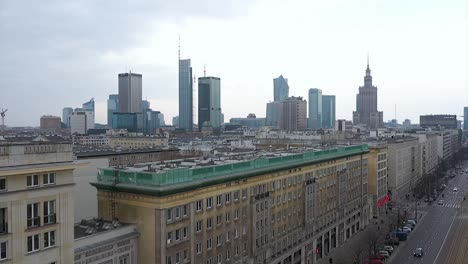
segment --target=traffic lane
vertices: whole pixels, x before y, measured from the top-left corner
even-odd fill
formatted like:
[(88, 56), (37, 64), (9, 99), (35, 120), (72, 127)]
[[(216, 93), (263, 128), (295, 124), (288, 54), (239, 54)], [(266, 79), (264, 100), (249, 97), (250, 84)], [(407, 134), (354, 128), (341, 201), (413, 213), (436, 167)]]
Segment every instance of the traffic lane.
[(459, 232), (463, 222), (463, 219), (461, 218), (457, 215), (457, 216), (453, 222), (453, 224), (447, 234), (439, 251), (439, 252), (434, 261), (435, 264), (441, 264), (446, 263), (446, 260), (451, 256), (449, 255), (454, 254), (454, 250), (457, 251), (457, 248), (453, 247), (452, 243), (456, 242), (454, 241), (457, 235), (457, 232)]
[[(392, 263), (398, 264), (401, 263), (432, 263), (437, 254), (442, 241), (441, 237), (445, 237), (456, 209), (443, 207), (430, 207), (429, 210), (422, 220), (418, 223), (418, 227), (408, 236), (408, 240), (401, 244), (396, 256), (392, 259)], [(425, 255), (421, 258), (417, 258), (412, 255), (417, 246), (423, 248)], [(437, 251), (434, 253), (430, 251)]]

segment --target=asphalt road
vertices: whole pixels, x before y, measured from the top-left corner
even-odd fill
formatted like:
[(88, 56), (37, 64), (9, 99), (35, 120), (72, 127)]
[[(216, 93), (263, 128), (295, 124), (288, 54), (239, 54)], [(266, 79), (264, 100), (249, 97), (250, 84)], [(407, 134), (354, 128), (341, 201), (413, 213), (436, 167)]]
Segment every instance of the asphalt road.
[[(419, 210), (425, 212), (423, 218), (419, 220), (416, 229), (412, 231), (407, 240), (400, 245), (389, 261), (393, 264), (418, 263), (430, 264), (437, 263), (445, 263), (445, 260), (449, 254), (449, 250), (444, 249), (444, 244), (450, 243), (454, 238), (456, 228), (459, 223), (456, 217), (462, 210), (461, 205), (463, 201), (464, 195), (468, 189), (468, 183), (467, 174), (463, 173), (450, 180), (444, 192), (444, 199), (440, 194), (439, 198), (444, 200), (444, 205), (438, 205), (437, 201), (429, 206), (422, 206)], [(419, 247), (423, 248), (425, 255), (421, 258), (417, 258), (413, 256), (413, 251)], [(454, 187), (458, 187), (458, 192), (452, 192)], [(463, 168), (468, 167), (468, 163), (464, 164)]]

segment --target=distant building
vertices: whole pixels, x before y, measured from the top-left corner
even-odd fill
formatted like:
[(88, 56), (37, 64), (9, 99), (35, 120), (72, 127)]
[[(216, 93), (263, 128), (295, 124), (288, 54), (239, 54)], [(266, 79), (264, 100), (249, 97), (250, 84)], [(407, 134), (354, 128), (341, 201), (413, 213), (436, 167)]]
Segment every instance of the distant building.
[(275, 127), (279, 127), (279, 122), (281, 106), (281, 102), (269, 102), (268, 104), (267, 102), (266, 118), (265, 125), (268, 126)]
[(179, 126), (179, 116), (175, 116), (174, 118), (173, 116), (172, 122), (172, 126), (176, 127), (177, 129)]
[(122, 73), (118, 75), (119, 99), (118, 98), (119, 112), (122, 113), (141, 113), (142, 107), (142, 75), (140, 74), (132, 73), (131, 71), (128, 73)]
[(112, 128), (112, 117), (114, 112), (118, 112), (119, 110), (119, 95), (117, 94), (111, 94), (108, 99), (107, 102), (107, 124), (108, 128)]
[(40, 128), (43, 129), (57, 130), (61, 129), (61, 118), (58, 116), (45, 115), (40, 117)]
[(16, 137), (0, 139), (0, 169), (0, 262), (7, 263), (74, 263), (73, 254), (73, 237), (74, 195), (73, 188), (74, 184), (73, 171), (82, 164), (74, 161), (71, 143), (60, 137), (54, 136), (40, 136), (36, 137)]
[(69, 127), (70, 129), (70, 118), (73, 112), (73, 108), (69, 107), (64, 107), (62, 111), (62, 121), (68, 129)]
[(181, 60), (179, 57), (179, 128), (189, 131), (193, 131), (193, 82), (192, 73), (191, 60), (187, 59)]
[(279, 102), (282, 101), (288, 97), (289, 97), (289, 90), (288, 79), (283, 77), (281, 74), (278, 78), (273, 79), (274, 89), (274, 100), (275, 102)]
[(335, 122), (335, 131), (345, 132), (346, 130), (346, 120), (342, 119), (340, 119)]
[(369, 129), (375, 129), (383, 127), (383, 112), (376, 110), (378, 109), (377, 98), (378, 100), (377, 91), (377, 87), (372, 85), (372, 80), (371, 71), (368, 63), (367, 65), (366, 74), (364, 78), (364, 86), (359, 86), (359, 92), (356, 97), (356, 111), (353, 112), (353, 121), (354, 125), (365, 125)]
[[(216, 130), (220, 128), (221, 124), (221, 103), (220, 78), (216, 77), (199, 77), (198, 80), (198, 123), (199, 131), (201, 131), (203, 126), (206, 125), (211, 127)], [(179, 122), (182, 121), (179, 114)], [(179, 127), (181, 124), (180, 122)]]
[(281, 130), (292, 131), (303, 130), (307, 128), (307, 102), (301, 97), (289, 97), (282, 101), (281, 103), (280, 118), (280, 122), (279, 126)]
[(168, 145), (168, 139), (163, 137), (154, 136), (150, 136), (122, 137), (118, 136), (116, 137), (109, 137), (109, 146), (112, 148), (120, 147), (127, 148), (132, 148), (153, 147), (167, 147)]
[(88, 111), (93, 113), (93, 118), (95, 121), (95, 103), (94, 98), (91, 98), (89, 101), (82, 104), (82, 110), (84, 111)]
[(312, 88), (313, 89), (309, 89), (308, 93), (309, 99), (309, 109), (308, 126), (309, 128), (316, 129), (322, 128), (322, 92), (320, 89)]
[(264, 118), (256, 118), (256, 115), (254, 114), (250, 114), (245, 118), (231, 118), (230, 121), (231, 124), (239, 124), (242, 126), (244, 126), (252, 128), (258, 128), (266, 125), (265, 124), (266, 119)]
[(151, 108), (150, 106), (150, 102), (146, 100), (143, 100), (142, 103), (142, 107), (141, 111), (142, 113), (146, 111), (146, 110), (150, 110)]
[[(322, 98), (322, 128), (330, 129), (334, 128), (335, 122), (336, 109), (335, 96), (333, 95), (323, 95)], [(309, 103), (309, 108), (310, 106), (310, 101)]]
[(138, 126), (138, 117), (137, 113), (126, 113), (114, 112), (113, 115), (112, 125), (113, 125), (112, 129), (127, 129), (128, 132), (137, 132), (139, 131)]
[(464, 123), (463, 130), (467, 130), (468, 132), (468, 107), (464, 107)]
[(420, 126), (423, 128), (440, 128), (453, 129), (457, 129), (457, 120), (456, 115), (421, 115), (420, 118)]
[(405, 119), (403, 123), (402, 124), (403, 128), (410, 128), (411, 126), (411, 121), (409, 119)]
[(123, 223), (116, 221), (107, 221), (96, 219), (84, 220), (74, 225), (74, 264), (87, 263), (85, 264), (116, 263), (134, 264), (138, 263), (137, 259), (138, 249), (138, 240), (139, 234), (136, 230), (136, 226)]
[(158, 111), (153, 111), (149, 109), (150, 110), (145, 110), (145, 112), (143, 112), (143, 133), (146, 135), (153, 135), (156, 133), (156, 129), (157, 129), (161, 126), (160, 123), (160, 114), (162, 114)]
[(89, 128), (90, 129), (94, 129), (94, 112), (88, 111), (76, 111), (74, 112), (73, 112), (70, 118), (70, 130), (71, 134), (86, 134)]

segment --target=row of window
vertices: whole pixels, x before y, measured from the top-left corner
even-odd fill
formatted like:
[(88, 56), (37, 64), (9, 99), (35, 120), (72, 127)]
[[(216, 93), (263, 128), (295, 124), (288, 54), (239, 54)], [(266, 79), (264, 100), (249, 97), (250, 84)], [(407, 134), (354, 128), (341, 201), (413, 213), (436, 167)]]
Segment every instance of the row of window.
[[(38, 202), (36, 203), (32, 203), (27, 205), (27, 227), (30, 228), (37, 227), (41, 225), (39, 207), (40, 209), (40, 203)], [(51, 201), (47, 201), (43, 202), (43, 225), (56, 223), (56, 210), (55, 208), (56, 204), (55, 200), (49, 200)]]
[(186, 227), (184, 227), (180, 229), (176, 229), (175, 231), (171, 231), (167, 233), (167, 243), (168, 245), (172, 243), (183, 239), (187, 239), (188, 235), (188, 228)]
[(187, 217), (188, 215), (188, 205), (184, 205), (173, 208), (167, 209), (166, 214), (167, 220), (168, 222), (179, 219), (183, 217)]
[[(223, 198), (226, 205), (230, 204), (231, 202), (231, 193), (224, 193), (226, 194), (221, 194), (216, 196), (216, 206), (219, 207), (223, 206)], [(213, 208), (213, 197), (207, 197), (205, 201), (206, 209), (210, 209)], [(200, 200), (196, 201), (196, 211), (199, 212), (203, 211), (203, 209), (204, 205), (203, 200)], [(240, 201), (239, 200), (239, 196), (240, 192), (238, 191), (234, 191), (233, 194), (233, 198), (234, 202)], [(247, 189), (242, 189), (242, 199), (247, 199)]]
[[(198, 242), (196, 243), (195, 252), (197, 254), (201, 254), (203, 246), (202, 247), (202, 242)], [(227, 249), (226, 252), (225, 257), (226, 255), (226, 260), (230, 260), (231, 258), (231, 254), (230, 249)], [(212, 247), (212, 243), (211, 239), (208, 239), (207, 242), (207, 250), (211, 249)], [(237, 256), (240, 254), (239, 250), (239, 246), (236, 246), (234, 251), (234, 255)], [(222, 263), (222, 254), (219, 254), (217, 260), (219, 261), (216, 263)], [(244, 243), (244, 251), (247, 250), (247, 245), (248, 244)], [(207, 261), (207, 263), (213, 263), (209, 261), (211, 260), (212, 262), (212, 258), (210, 257)], [(221, 255), (221, 259), (220, 257)]]
[[(56, 182), (56, 180), (55, 173), (51, 172), (53, 173), (46, 173), (42, 174), (42, 185), (48, 185), (55, 184)], [(28, 175), (27, 178), (27, 187), (38, 187), (39, 185), (39, 175), (35, 174), (33, 175)]]
[[(28, 236), (27, 239), (27, 253), (30, 253), (35, 252), (40, 250), (40, 243), (41, 239), (40, 238), (41, 234), (34, 234), (36, 235)], [(42, 249), (45, 249), (56, 246), (56, 232), (55, 230), (53, 231), (49, 231), (42, 234), (43, 239), (42, 240)]]
[(186, 249), (182, 250), (184, 251), (180, 251), (176, 252), (174, 256), (167, 256), (166, 259), (166, 264), (178, 264), (184, 262), (188, 262), (189, 258), (188, 250)]

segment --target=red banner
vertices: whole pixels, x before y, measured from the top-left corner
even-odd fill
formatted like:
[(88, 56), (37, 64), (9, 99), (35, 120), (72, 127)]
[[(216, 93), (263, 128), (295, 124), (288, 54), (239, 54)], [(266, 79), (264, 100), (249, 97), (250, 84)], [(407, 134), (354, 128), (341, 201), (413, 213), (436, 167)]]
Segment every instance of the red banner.
[(391, 200), (391, 197), (389, 195), (385, 195), (385, 196), (378, 200), (378, 208), (381, 208)]

